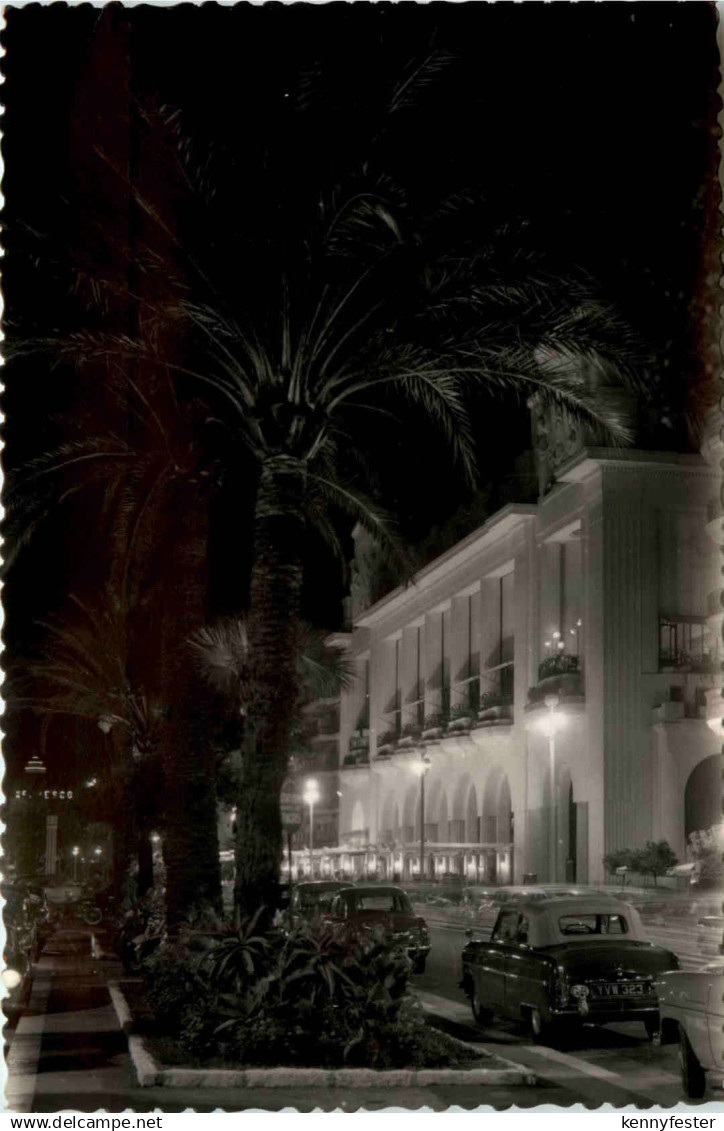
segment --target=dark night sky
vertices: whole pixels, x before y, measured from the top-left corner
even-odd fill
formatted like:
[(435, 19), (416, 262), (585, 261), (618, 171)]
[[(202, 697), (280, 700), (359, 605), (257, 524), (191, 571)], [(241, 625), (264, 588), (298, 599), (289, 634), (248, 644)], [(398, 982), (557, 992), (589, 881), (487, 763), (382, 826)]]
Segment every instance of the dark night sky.
[[(5, 296), (10, 333), (54, 332), (78, 323), (78, 304), (68, 298), (68, 270), (90, 252), (63, 238), (67, 218), (101, 206), (102, 180), (94, 180), (92, 145), (114, 135), (112, 87), (126, 63), (131, 92), (146, 105), (178, 107), (199, 151), (223, 148), (253, 179), (263, 158), (292, 186), (324, 180), (341, 167), (357, 164), (375, 132), (375, 108), (387, 81), (434, 47), (455, 57), (375, 151), (375, 161), (399, 182), (419, 206), (464, 187), (479, 194), (488, 216), (526, 217), (546, 238), (562, 263), (580, 264), (593, 273), (656, 356), (656, 372), (668, 374), (668, 397), (675, 399), (699, 375), (701, 348), (692, 306), (711, 247), (712, 207), (716, 155), (717, 67), (714, 8), (706, 3), (432, 5), (184, 6), (170, 9), (37, 6), (7, 9), (4, 140), (6, 216)], [(69, 586), (81, 587), (99, 557), (96, 529), (78, 505), (45, 526), (21, 555), (8, 580), (6, 638), (13, 652), (28, 646), (33, 621), (62, 607)], [(11, 471), (58, 441), (68, 414), (80, 419), (79, 385), (61, 369), (49, 374), (37, 362), (12, 364), (6, 371), (6, 467)], [(398, 508), (403, 530), (415, 538), (452, 513), (462, 496), (459, 482), (438, 466), (400, 461), (390, 444), (382, 488)], [(478, 425), (485, 473), (498, 474), (527, 443), (526, 419), (496, 412)], [(307, 73), (319, 95), (298, 129), (289, 115)], [(235, 555), (226, 548), (217, 576), (221, 606), (230, 604)], [(340, 588), (333, 584), (330, 602), (317, 604), (319, 618), (332, 626)], [(330, 590), (329, 575), (320, 570), (309, 601)]]

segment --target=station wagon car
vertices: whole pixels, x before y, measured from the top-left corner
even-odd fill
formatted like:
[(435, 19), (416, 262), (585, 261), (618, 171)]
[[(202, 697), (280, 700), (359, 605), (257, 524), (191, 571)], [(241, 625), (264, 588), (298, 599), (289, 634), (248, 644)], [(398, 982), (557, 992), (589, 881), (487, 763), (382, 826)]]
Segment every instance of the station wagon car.
[(470, 999), (475, 1020), (482, 1025), (495, 1013), (525, 1023), (536, 1040), (550, 1039), (581, 1023), (641, 1020), (651, 1038), (658, 1032), (659, 1020), (655, 980), (665, 971), (679, 968), (678, 960), (672, 952), (647, 941), (638, 913), (631, 905), (604, 895), (593, 897), (557, 897), (520, 902), (499, 911), (489, 942), (472, 938), (463, 950), (461, 987)]
[(707, 1072), (717, 1073), (719, 1086), (724, 1075), (724, 960), (707, 965), (696, 971), (667, 972), (659, 980), (657, 985), (661, 1020), (661, 1042), (666, 1043), (678, 1040), (683, 1091), (689, 1098), (701, 1098), (705, 1093)]
[(358, 938), (363, 932), (381, 929), (388, 938), (405, 950), (413, 965), (413, 972), (419, 974), (424, 972), (430, 945), (428, 930), (424, 919), (415, 915), (408, 896), (402, 889), (392, 886), (373, 886), (347, 888), (337, 893), (331, 904), (330, 917), (332, 921), (345, 924)]

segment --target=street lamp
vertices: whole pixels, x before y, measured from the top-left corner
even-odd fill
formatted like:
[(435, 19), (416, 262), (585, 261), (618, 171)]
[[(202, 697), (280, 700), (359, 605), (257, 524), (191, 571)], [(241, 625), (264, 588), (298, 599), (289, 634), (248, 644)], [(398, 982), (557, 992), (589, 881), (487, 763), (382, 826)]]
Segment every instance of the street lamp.
[(425, 843), (425, 779), (431, 767), (431, 760), (424, 752), (420, 752), (418, 759), (412, 765), (413, 770), (420, 778), (420, 878), (422, 881), (423, 876)]
[(562, 725), (564, 717), (561, 713), (556, 711), (559, 701), (557, 695), (553, 694), (545, 696), (545, 704), (549, 711), (540, 721), (540, 730), (547, 736), (549, 744), (551, 816), (551, 826), (550, 830), (551, 842), (551, 882), (555, 882), (557, 875), (557, 811), (555, 791), (556, 776), (555, 769), (556, 752), (555, 747), (555, 738)]
[(76, 882), (78, 878), (78, 859), (80, 850), (78, 845), (72, 848), (73, 866), (73, 878)]
[(303, 799), (309, 806), (309, 824), (310, 828), (309, 841), (310, 873), (310, 878), (313, 878), (313, 866), (314, 862), (313, 851), (313, 829), (314, 807), (315, 803), (320, 799), (320, 795), (318, 782), (314, 779), (307, 779), (304, 790)]

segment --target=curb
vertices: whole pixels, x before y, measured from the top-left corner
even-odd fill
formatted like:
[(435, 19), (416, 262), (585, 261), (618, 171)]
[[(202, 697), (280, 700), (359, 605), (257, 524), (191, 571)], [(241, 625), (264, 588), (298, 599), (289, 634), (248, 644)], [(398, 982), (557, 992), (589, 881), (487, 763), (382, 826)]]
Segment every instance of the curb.
[(521, 1069), (447, 1069), (377, 1070), (367, 1069), (263, 1068), (232, 1070), (210, 1069), (160, 1068), (153, 1082), (162, 1087), (196, 1088), (249, 1087), (284, 1088), (293, 1086), (367, 1088), (445, 1085), (509, 1086), (535, 1083), (535, 1077)]
[[(121, 1028), (127, 1037), (129, 1052), (140, 1087), (196, 1088), (253, 1087), (282, 1088), (294, 1086), (319, 1087), (392, 1087), (446, 1085), (456, 1084), (463, 1085), (494, 1086), (535, 1085), (537, 1079), (530, 1071), (506, 1062), (503, 1068), (374, 1070), (365, 1068), (329, 1069), (276, 1067), (271, 1068), (223, 1069), (165, 1068), (157, 1063), (140, 1036), (132, 1033), (132, 1017), (127, 1003), (117, 982), (108, 982), (109, 994)], [(449, 1038), (462, 1047), (476, 1048), (454, 1038)]]
[(126, 1035), (130, 1034), (133, 1026), (133, 1019), (128, 1005), (124, 996), (121, 991), (117, 982), (108, 980), (107, 985), (108, 990), (120, 1027)]

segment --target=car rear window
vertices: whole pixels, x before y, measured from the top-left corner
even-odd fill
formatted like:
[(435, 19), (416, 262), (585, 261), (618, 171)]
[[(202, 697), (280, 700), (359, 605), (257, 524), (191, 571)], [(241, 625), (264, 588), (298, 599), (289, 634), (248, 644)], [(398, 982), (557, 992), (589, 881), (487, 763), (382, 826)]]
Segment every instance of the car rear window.
[(628, 933), (628, 925), (625, 917), (619, 913), (586, 913), (574, 915), (561, 916), (558, 921), (560, 933), (567, 936), (574, 935), (588, 936), (593, 935), (620, 935)]
[(355, 898), (352, 905), (355, 910), (366, 911), (410, 912), (410, 905), (406, 897), (400, 893), (383, 893), (379, 894), (360, 895)]
[(321, 909), (328, 909), (336, 894), (336, 891), (315, 891), (317, 892), (302, 893), (300, 897), (300, 904), (303, 909), (308, 910), (316, 908)]

